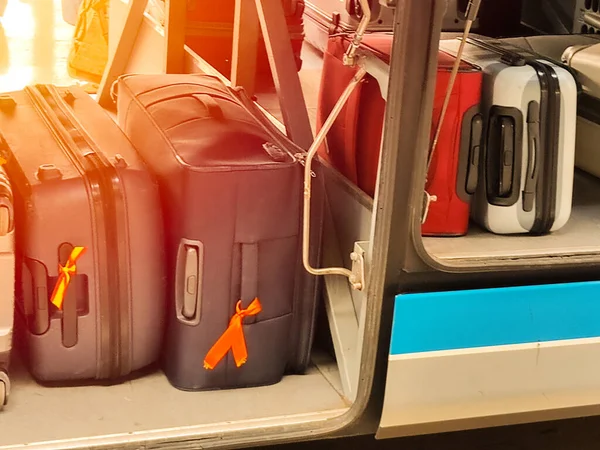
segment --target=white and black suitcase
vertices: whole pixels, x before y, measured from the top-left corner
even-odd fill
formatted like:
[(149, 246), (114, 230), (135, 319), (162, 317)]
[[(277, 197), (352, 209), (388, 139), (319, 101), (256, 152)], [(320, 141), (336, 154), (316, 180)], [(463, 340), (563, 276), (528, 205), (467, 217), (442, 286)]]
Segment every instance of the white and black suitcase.
[[(490, 231), (497, 234), (543, 234), (558, 230), (566, 224), (571, 214), (573, 185), (578, 86), (572, 74), (567, 68), (559, 66), (516, 47), (493, 40), (469, 39), (465, 45), (463, 59), (482, 68), (484, 75), (482, 91), (482, 111), (487, 126), (480, 166), (480, 178), (472, 208), (472, 218)], [(460, 43), (459, 39), (440, 42), (440, 49), (456, 54)]]

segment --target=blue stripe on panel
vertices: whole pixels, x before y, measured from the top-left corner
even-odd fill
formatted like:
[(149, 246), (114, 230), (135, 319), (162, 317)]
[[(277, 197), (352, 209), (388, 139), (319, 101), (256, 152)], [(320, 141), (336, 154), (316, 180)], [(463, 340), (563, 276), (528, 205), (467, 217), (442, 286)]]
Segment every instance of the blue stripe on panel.
[(395, 303), (390, 354), (396, 355), (445, 350), (450, 350), (596, 337), (600, 337), (600, 282), (587, 282), (472, 290), (397, 295)]

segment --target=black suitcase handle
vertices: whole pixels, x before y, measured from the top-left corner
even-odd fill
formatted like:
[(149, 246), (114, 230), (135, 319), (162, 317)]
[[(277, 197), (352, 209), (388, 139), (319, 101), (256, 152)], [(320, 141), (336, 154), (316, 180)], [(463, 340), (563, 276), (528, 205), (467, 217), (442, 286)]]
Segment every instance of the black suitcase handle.
[(521, 179), (521, 164), (515, 163), (522, 160), (523, 115), (519, 109), (513, 108), (494, 106), (490, 112), (488, 123), (487, 140), (484, 151), (484, 164), (486, 176), (486, 190), (488, 202), (493, 205), (506, 207), (514, 205), (519, 199), (519, 195)]
[(533, 101), (529, 103), (527, 121), (529, 142), (528, 147), (528, 157), (527, 170), (524, 189), (522, 194), (523, 196), (522, 205), (525, 212), (533, 211), (533, 207), (539, 172), (540, 150), (540, 106), (538, 102)]

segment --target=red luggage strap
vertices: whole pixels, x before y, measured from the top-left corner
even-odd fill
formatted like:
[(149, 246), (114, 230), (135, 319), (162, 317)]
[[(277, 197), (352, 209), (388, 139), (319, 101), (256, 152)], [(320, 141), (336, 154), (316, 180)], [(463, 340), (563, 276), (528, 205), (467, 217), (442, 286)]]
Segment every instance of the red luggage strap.
[(70, 283), (72, 276), (77, 273), (76, 261), (86, 252), (86, 247), (74, 247), (64, 267), (59, 264), (59, 277), (51, 296), (51, 301), (58, 309), (62, 309), (63, 303), (66, 293), (66, 291)]
[(244, 334), (242, 326), (243, 319), (248, 316), (255, 316), (263, 310), (259, 298), (255, 298), (246, 309), (242, 309), (241, 304), (241, 300), (236, 303), (236, 312), (232, 317), (226, 330), (208, 352), (204, 361), (204, 368), (207, 370), (213, 370), (231, 349), (232, 351), (235, 363), (238, 368), (245, 364), (248, 358), (247, 348)]

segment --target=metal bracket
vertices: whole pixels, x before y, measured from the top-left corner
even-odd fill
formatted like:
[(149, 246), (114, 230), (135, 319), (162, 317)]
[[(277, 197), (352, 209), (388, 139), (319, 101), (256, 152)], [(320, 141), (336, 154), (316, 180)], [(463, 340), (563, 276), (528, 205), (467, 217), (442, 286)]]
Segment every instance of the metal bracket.
[(421, 224), (425, 223), (427, 219), (431, 203), (433, 202), (437, 202), (438, 199), (436, 195), (432, 195), (430, 194), (426, 191), (424, 191), (421, 220)]
[(365, 282), (366, 278), (365, 257), (369, 244), (366, 240), (361, 242), (355, 242), (353, 251), (350, 256), (352, 263), (350, 283), (354, 289), (365, 291), (366, 286)]

